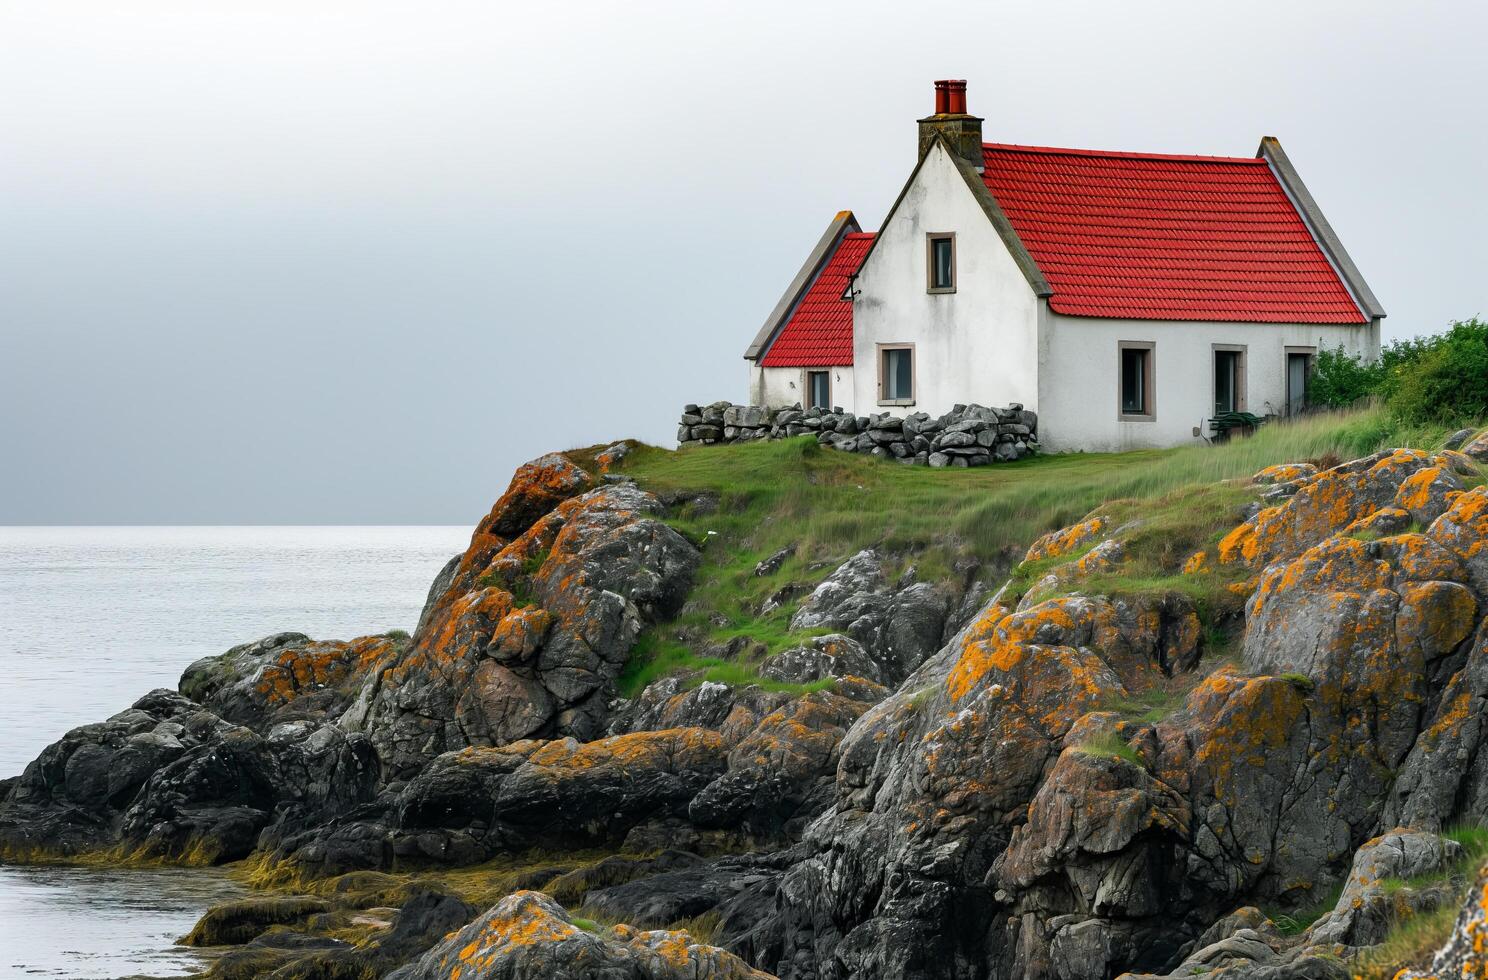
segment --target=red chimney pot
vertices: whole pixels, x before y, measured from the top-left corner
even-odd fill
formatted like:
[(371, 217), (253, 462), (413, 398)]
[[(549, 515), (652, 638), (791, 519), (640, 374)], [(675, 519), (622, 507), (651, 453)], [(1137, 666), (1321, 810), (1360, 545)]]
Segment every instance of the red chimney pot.
[(967, 114), (966, 91), (966, 80), (947, 80), (947, 86), (949, 101), (948, 112), (952, 114)]
[(952, 83), (948, 80), (938, 80), (934, 82), (935, 88), (935, 114), (940, 115), (948, 113), (950, 102), (949, 88)]

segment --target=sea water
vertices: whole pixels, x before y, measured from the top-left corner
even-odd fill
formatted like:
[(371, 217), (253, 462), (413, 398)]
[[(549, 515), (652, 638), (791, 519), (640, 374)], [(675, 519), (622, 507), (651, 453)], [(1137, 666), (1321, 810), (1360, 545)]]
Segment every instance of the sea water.
[[(155, 687), (174, 688), (183, 669), (196, 659), (275, 632), (294, 629), (317, 639), (343, 639), (395, 629), (412, 631), (430, 584), (442, 565), (469, 542), (469, 527), (0, 527), (0, 658), (7, 680), (0, 688), (0, 778), (16, 775), (46, 746), (74, 726), (104, 720)], [(174, 946), (205, 908), (240, 893), (237, 885), (223, 873), (209, 870), (117, 870), (0, 867), (0, 977), (108, 978), (134, 974), (177, 976), (201, 969), (200, 955)]]

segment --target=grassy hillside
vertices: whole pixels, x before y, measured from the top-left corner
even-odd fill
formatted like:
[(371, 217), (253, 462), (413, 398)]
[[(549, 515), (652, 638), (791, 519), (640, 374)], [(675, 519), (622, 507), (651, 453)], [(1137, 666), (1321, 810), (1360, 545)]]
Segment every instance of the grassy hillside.
[[(674, 451), (641, 446), (623, 462), (622, 471), (652, 492), (691, 496), (670, 522), (704, 549), (704, 562), (691, 601), (678, 620), (643, 636), (622, 683), (623, 694), (634, 694), (660, 675), (689, 671), (697, 678), (739, 683), (752, 679), (759, 661), (805, 639), (788, 628), (794, 600), (769, 614), (759, 611), (764, 600), (786, 586), (808, 589), (862, 547), (879, 547), (894, 573), (913, 566), (919, 579), (965, 586), (972, 577), (994, 585), (1014, 569), (1028, 545), (1042, 533), (1076, 521), (1103, 504), (1121, 521), (1143, 516), (1150, 523), (1151, 571), (1158, 578), (1212, 534), (1232, 527), (1237, 509), (1253, 495), (1243, 486), (1216, 486), (1224, 481), (1242, 480), (1270, 464), (1307, 460), (1329, 465), (1389, 446), (1438, 447), (1451, 429), (1444, 426), (1401, 428), (1380, 409), (1362, 409), (1267, 426), (1255, 435), (1223, 445), (1119, 453), (1049, 455), (974, 469), (929, 469), (820, 448), (811, 437)], [(775, 574), (755, 576), (755, 564), (787, 547), (795, 550)], [(735, 652), (705, 657), (703, 650), (728, 646)]]

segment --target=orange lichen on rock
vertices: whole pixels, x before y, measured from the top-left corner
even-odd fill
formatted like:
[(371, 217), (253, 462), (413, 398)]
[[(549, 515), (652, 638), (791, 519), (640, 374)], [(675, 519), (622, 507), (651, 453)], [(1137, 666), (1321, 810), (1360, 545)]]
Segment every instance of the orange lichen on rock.
[(505, 897), (473, 923), (446, 938), (407, 968), (410, 980), (493, 980), (514, 977), (627, 977), (636, 980), (772, 980), (769, 975), (754, 970), (733, 954), (697, 941), (684, 930), (639, 931), (622, 923), (599, 935), (580, 928), (552, 898), (537, 891), (519, 891)]
[(984, 613), (967, 635), (960, 655), (945, 684), (952, 701), (958, 701), (967, 695), (993, 670), (1006, 672), (1016, 666), (1025, 653), (1025, 645), (1044, 627), (1070, 629), (1075, 623), (1064, 603), (1050, 601), (1025, 612), (994, 617), (990, 612)]
[(1251, 478), (1251, 482), (1258, 485), (1269, 485), (1285, 483), (1295, 480), (1316, 475), (1318, 471), (1317, 465), (1306, 462), (1278, 464), (1265, 468), (1258, 472)]
[(462, 556), (451, 587), (445, 594), (448, 599), (469, 589), (488, 566), (494, 556), (560, 503), (593, 487), (594, 477), (561, 454), (553, 453), (527, 463), (516, 470), (506, 490), (479, 524), (466, 551)]
[(1427, 532), (1428, 536), (1450, 550), (1467, 565), (1478, 582), (1488, 586), (1488, 488), (1479, 487), (1472, 490), (1455, 495), (1447, 508), (1433, 523)]
[(1094, 516), (1074, 525), (1044, 534), (1034, 542), (1025, 555), (1024, 561), (1036, 561), (1064, 556), (1095, 540), (1109, 528), (1110, 520), (1103, 516)]
[(1413, 473), (1402, 482), (1394, 500), (1395, 506), (1410, 513), (1413, 519), (1423, 525), (1428, 524), (1443, 512), (1463, 487), (1462, 483), (1452, 471), (1439, 466), (1430, 466)]
[(661, 768), (675, 770), (703, 767), (707, 759), (723, 757), (727, 749), (723, 737), (716, 732), (700, 728), (679, 728), (656, 731), (646, 731), (614, 736), (584, 743), (571, 739), (559, 739), (545, 742), (528, 756), (529, 763), (557, 770), (579, 770), (605, 766)]
[(1250, 790), (1255, 779), (1248, 774), (1265, 770), (1268, 753), (1284, 749), (1292, 738), (1293, 730), (1306, 711), (1303, 696), (1293, 684), (1276, 677), (1243, 678), (1227, 671), (1212, 675), (1195, 688), (1188, 703), (1205, 735), (1193, 759), (1208, 772), (1215, 797), (1230, 806)]
[(357, 678), (374, 665), (392, 654), (395, 648), (393, 641), (384, 636), (367, 636), (350, 642), (328, 641), (314, 642), (282, 650), (272, 662), (264, 666), (254, 686), (268, 706), (279, 706), (294, 700), (306, 692), (322, 688), (338, 686)]
[[(1442, 488), (1456, 479), (1433, 464), (1433, 457), (1417, 450), (1399, 449), (1375, 454), (1296, 481), (1297, 491), (1282, 503), (1263, 510), (1225, 536), (1218, 548), (1220, 562), (1258, 568), (1282, 558), (1292, 557), (1332, 535), (1337, 534), (1384, 507), (1394, 506), (1402, 486), (1420, 471), (1430, 469), (1438, 475), (1423, 479), (1406, 493), (1409, 500), (1440, 498)], [(1422, 498), (1422, 487), (1428, 488)]]

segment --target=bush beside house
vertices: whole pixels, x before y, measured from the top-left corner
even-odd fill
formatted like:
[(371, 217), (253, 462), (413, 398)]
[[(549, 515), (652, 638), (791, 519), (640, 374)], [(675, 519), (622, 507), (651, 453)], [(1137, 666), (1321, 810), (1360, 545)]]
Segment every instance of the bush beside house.
[(1367, 362), (1340, 349), (1319, 351), (1309, 396), (1315, 405), (1344, 408), (1368, 397), (1379, 397), (1396, 416), (1410, 423), (1452, 423), (1488, 416), (1488, 323), (1474, 318), (1455, 322), (1442, 334), (1397, 341), (1384, 345), (1378, 362)]

